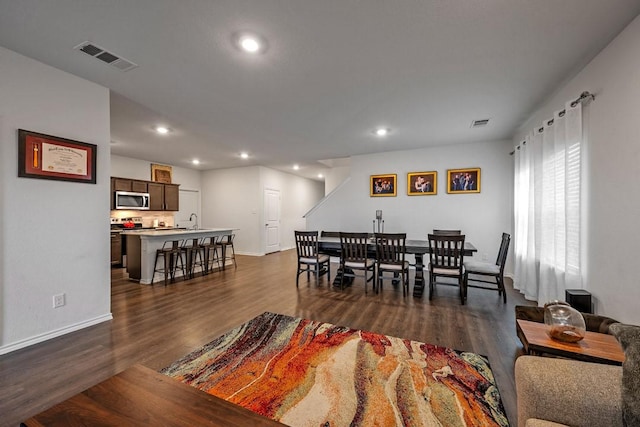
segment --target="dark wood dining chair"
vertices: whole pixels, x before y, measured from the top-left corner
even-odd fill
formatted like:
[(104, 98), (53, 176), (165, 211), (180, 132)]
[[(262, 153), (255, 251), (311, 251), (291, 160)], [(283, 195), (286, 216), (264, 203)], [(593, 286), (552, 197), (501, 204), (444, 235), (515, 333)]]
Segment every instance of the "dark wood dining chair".
[(326, 272), (328, 281), (330, 277), (330, 257), (326, 254), (320, 254), (318, 250), (318, 231), (294, 231), (296, 243), (298, 261), (296, 281), (296, 287), (298, 287), (299, 279), (299, 275), (305, 272), (307, 273), (307, 281), (310, 281), (310, 273), (313, 272), (316, 279), (316, 284), (318, 284), (320, 275)]
[[(382, 287), (383, 280), (390, 278), (396, 280), (401, 276), (401, 283), (403, 287), (403, 295), (407, 295), (409, 286), (409, 262), (405, 260), (406, 244), (406, 233), (375, 233), (374, 237), (376, 247), (377, 277), (375, 289), (377, 294)], [(389, 272), (393, 273), (393, 277), (384, 277), (384, 272)]]
[[(363, 277), (365, 282), (365, 293), (367, 293), (367, 283), (372, 281), (372, 287), (376, 288), (374, 283), (375, 275), (376, 261), (368, 256), (369, 248), (369, 238), (367, 233), (359, 233), (339, 232), (341, 249), (340, 256), (340, 266), (341, 272), (340, 289), (344, 288), (345, 277), (349, 277), (354, 278), (359, 277)], [(360, 271), (364, 274), (357, 274), (356, 271)], [(370, 277), (367, 276), (370, 271)]]
[(445, 229), (434, 229), (432, 233), (432, 234), (437, 235), (461, 235), (461, 230)]
[(428, 236), (430, 257), (429, 270), (429, 299), (432, 299), (436, 284), (456, 285), (455, 283), (437, 282), (437, 278), (457, 279), (457, 285), (459, 289), (461, 304), (465, 304), (464, 279), (464, 264), (463, 255), (465, 236), (446, 234), (441, 235), (429, 234)]
[[(467, 295), (467, 288), (470, 287), (489, 290), (497, 290), (499, 294), (503, 296), (503, 303), (507, 303), (507, 297), (504, 285), (504, 270), (511, 236), (507, 233), (503, 233), (501, 243), (495, 263), (481, 262), (473, 260), (464, 262), (464, 288), (465, 300)], [(476, 282), (489, 283), (496, 287), (491, 287), (484, 285), (475, 285)], [(473, 275), (473, 278), (469, 279), (469, 275)], [(469, 285), (470, 279), (474, 283)], [(477, 276), (483, 276), (483, 278), (477, 278)]]

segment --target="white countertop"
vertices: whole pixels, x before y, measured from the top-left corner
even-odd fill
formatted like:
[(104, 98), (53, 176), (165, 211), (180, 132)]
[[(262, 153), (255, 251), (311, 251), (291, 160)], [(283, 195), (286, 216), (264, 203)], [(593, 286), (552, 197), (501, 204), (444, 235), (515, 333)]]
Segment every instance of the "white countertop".
[(122, 235), (134, 235), (142, 237), (157, 237), (180, 236), (188, 237), (189, 236), (202, 234), (230, 232), (236, 229), (232, 228), (202, 228), (198, 229), (176, 229), (154, 230), (123, 230)]

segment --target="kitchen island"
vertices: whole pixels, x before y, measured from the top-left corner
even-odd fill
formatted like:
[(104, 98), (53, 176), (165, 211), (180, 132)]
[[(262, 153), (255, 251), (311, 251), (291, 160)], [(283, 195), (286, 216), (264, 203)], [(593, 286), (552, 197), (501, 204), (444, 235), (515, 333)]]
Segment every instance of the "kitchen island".
[[(130, 279), (138, 281), (142, 284), (150, 284), (152, 280), (154, 269), (154, 264), (157, 250), (162, 248), (164, 241), (200, 239), (204, 237), (210, 237), (230, 234), (235, 229), (229, 228), (210, 228), (206, 229), (187, 229), (142, 230), (142, 231), (135, 230), (123, 231), (122, 234), (126, 239), (127, 251), (127, 271)], [(179, 268), (176, 272), (176, 277), (182, 276), (182, 273)]]

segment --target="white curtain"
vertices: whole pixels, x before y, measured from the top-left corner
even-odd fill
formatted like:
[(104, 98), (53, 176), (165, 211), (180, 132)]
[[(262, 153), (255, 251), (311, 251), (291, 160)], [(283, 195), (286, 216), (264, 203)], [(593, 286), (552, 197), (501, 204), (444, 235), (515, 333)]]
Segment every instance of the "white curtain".
[(552, 119), (545, 122), (531, 133), (515, 152), (514, 214), (515, 218), (515, 266), (514, 287), (522, 292), (528, 300), (536, 300), (540, 306), (554, 299), (564, 300), (564, 289), (582, 288), (580, 258), (581, 251), (580, 230), (581, 158), (582, 126), (582, 107), (579, 102), (575, 105), (567, 104), (565, 110), (556, 113)]

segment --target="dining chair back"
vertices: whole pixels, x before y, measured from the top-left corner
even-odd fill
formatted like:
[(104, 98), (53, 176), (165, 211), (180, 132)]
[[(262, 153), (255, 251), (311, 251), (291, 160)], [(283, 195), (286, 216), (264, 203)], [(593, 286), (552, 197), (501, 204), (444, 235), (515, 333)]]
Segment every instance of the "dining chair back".
[(437, 235), (461, 235), (461, 230), (443, 229), (434, 229), (432, 233), (432, 234)]
[[(342, 290), (344, 287), (345, 277), (355, 278), (356, 277), (364, 277), (365, 281), (365, 294), (367, 291), (367, 283), (374, 280), (375, 276), (375, 268), (376, 264), (375, 260), (369, 257), (369, 238), (367, 233), (339, 232), (341, 246), (340, 267), (341, 276), (340, 285)], [(364, 274), (356, 274), (356, 271), (362, 271)], [(367, 276), (370, 271), (371, 277)]]
[(446, 282), (437, 282), (437, 277), (453, 279), (457, 279), (457, 284), (450, 283), (459, 287), (461, 305), (465, 303), (464, 284), (464, 245), (465, 235), (441, 234), (440, 235), (432, 234), (428, 235), (430, 257), (429, 270), (429, 299), (432, 299), (436, 283), (441, 284), (451, 284)]
[(399, 275), (401, 278), (401, 283), (403, 287), (403, 295), (408, 295), (409, 271), (409, 262), (405, 260), (406, 246), (406, 233), (375, 233), (374, 237), (376, 246), (377, 277), (376, 284), (376, 294), (380, 291), (382, 287), (385, 272), (389, 272), (393, 273), (392, 279), (397, 281)]
[[(504, 269), (510, 243), (510, 235), (507, 233), (502, 233), (501, 243), (495, 263), (491, 263), (474, 261), (466, 261), (464, 264), (465, 269), (464, 278), (464, 291), (466, 299), (468, 287), (490, 290), (497, 290), (499, 295), (503, 296), (503, 303), (507, 303), (507, 298), (504, 283)], [(491, 287), (484, 285), (478, 285), (477, 282), (485, 283), (494, 285), (497, 287)], [(470, 274), (474, 276), (469, 279)], [(468, 283), (471, 279), (472, 285)]]
[(305, 271), (307, 274), (307, 281), (309, 281), (311, 271), (315, 274), (316, 284), (318, 284), (320, 275), (326, 273), (329, 280), (330, 276), (330, 257), (326, 254), (320, 254), (318, 250), (318, 231), (294, 231), (296, 243), (298, 262), (296, 281), (296, 287), (298, 287), (299, 275)]

